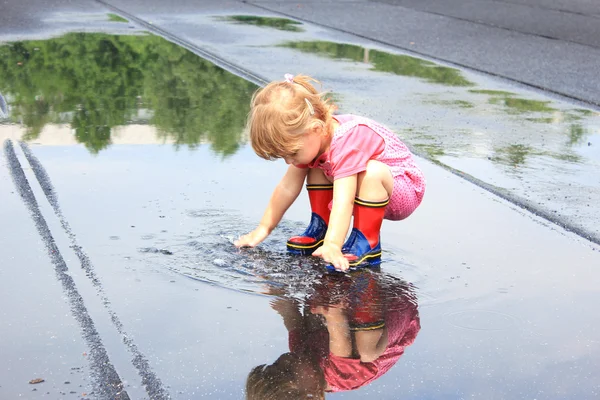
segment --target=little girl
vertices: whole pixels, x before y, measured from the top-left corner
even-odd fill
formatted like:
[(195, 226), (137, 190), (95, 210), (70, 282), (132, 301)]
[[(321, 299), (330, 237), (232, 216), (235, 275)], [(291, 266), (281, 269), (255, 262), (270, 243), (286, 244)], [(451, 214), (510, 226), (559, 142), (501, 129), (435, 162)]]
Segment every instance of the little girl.
[[(318, 82), (309, 76), (285, 74), (285, 80), (272, 82), (254, 94), (248, 122), (251, 144), (258, 156), (268, 160), (283, 159), (290, 167), (275, 189), (259, 226), (235, 242), (236, 247), (256, 246), (269, 235), (301, 192), (305, 179), (312, 211), (311, 222), (303, 234), (290, 238), (286, 245), (290, 253), (319, 256), (338, 270), (344, 271), (363, 266), (380, 264), (381, 250), (379, 233), (383, 219), (401, 220), (409, 216), (420, 204), (424, 193), (425, 181), (422, 173), (415, 163), (412, 154), (393, 132), (369, 119), (352, 115), (332, 115), (336, 108), (310, 82)], [(353, 216), (353, 230), (344, 243)]]

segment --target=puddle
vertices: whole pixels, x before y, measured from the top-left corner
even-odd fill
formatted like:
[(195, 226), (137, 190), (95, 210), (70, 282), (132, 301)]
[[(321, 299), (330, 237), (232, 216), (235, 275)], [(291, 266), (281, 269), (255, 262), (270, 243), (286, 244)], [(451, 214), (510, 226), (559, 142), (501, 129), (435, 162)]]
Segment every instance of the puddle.
[[(517, 323), (516, 318), (508, 314), (487, 310), (464, 310), (447, 314), (446, 317), (449, 323), (454, 326), (470, 330), (489, 331), (504, 330), (513, 328)], [(504, 290), (499, 293), (508, 293)]]
[(177, 146), (195, 147), (202, 143), (208, 143), (217, 155), (226, 156), (235, 152), (243, 141), (242, 131), (249, 108), (250, 97), (256, 86), (224, 70), (186, 50), (154, 35), (112, 35), (100, 33), (72, 33), (55, 39), (17, 42), (0, 46), (0, 89), (11, 109), (9, 120), (13, 126), (12, 130), (0, 128), (0, 139), (11, 137), (41, 144), (67, 144), (82, 143), (91, 153), (97, 153), (114, 143), (171, 143)]
[[(236, 249), (233, 243), (241, 232), (253, 230), (253, 225), (247, 222), (235, 210), (213, 209), (192, 210), (184, 212), (194, 229), (187, 234), (166, 235), (158, 233), (154, 234), (143, 234), (138, 238), (146, 244), (138, 249), (138, 255), (133, 259), (157, 271), (167, 270), (192, 280), (247, 294), (262, 295), (269, 294), (267, 287), (285, 289), (288, 295), (299, 300), (309, 295), (314, 286), (327, 274), (325, 264), (321, 259), (312, 257), (300, 257), (288, 254), (284, 245), (288, 238), (297, 234), (305, 229), (305, 224), (284, 219), (273, 233), (257, 248)], [(384, 249), (384, 258), (387, 264), (402, 268), (403, 264), (400, 251), (391, 246)], [(126, 256), (131, 258), (131, 252), (118, 257)], [(345, 274), (330, 274), (343, 276)]]
[[(370, 385), (391, 371), (396, 364), (402, 364), (402, 357), (415, 340), (421, 328), (416, 290), (412, 284), (379, 268), (359, 270), (349, 273), (328, 273), (319, 259), (288, 255), (282, 245), (286, 238), (302, 229), (305, 225), (284, 220), (277, 229), (259, 248), (238, 250), (231, 244), (235, 237), (232, 228), (249, 229), (231, 210), (187, 210), (187, 216), (195, 220), (193, 224), (196, 228), (194, 234), (172, 238), (168, 242), (168, 252), (155, 247), (140, 249), (140, 255), (133, 261), (152, 269), (175, 273), (198, 283), (201, 291), (204, 283), (248, 295), (268, 297), (271, 311), (279, 316), (289, 335), (289, 348), (273, 360), (263, 357), (264, 363), (251, 368), (245, 382), (250, 398), (263, 398), (264, 394), (286, 391), (289, 385), (305, 387), (306, 394), (323, 392), (318, 382), (326, 382), (327, 390), (337, 392), (354, 390)], [(316, 374), (305, 377), (302, 372), (310, 365)], [(339, 324), (345, 324), (347, 332), (343, 336), (339, 336)], [(394, 250), (390, 248), (386, 255), (392, 263)], [(348, 368), (357, 369), (355, 373), (349, 373)], [(237, 310), (238, 305), (227, 308)]]
[[(438, 168), (426, 170), (437, 191), (446, 183), (456, 200), (449, 203), (444, 196), (433, 196), (422, 215), (405, 223), (383, 224), (384, 263), (380, 269), (348, 274), (327, 274), (318, 259), (289, 256), (285, 250), (286, 239), (306, 228), (308, 204), (305, 194), (263, 245), (255, 249), (236, 250), (231, 241), (251, 229), (261, 216), (266, 198), (285, 166), (258, 160), (246, 145), (226, 160), (216, 159), (208, 146), (174, 151), (173, 146), (111, 146), (96, 157), (80, 146), (63, 147), (31, 146), (53, 181), (64, 213), (93, 263), (114, 308), (138, 346), (151, 361), (157, 376), (173, 389), (172, 398), (194, 398), (193, 393), (210, 396), (218, 390), (218, 398), (240, 394), (258, 366), (260, 372), (272, 365), (273, 379), (282, 379), (281, 363), (298, 361), (296, 356), (310, 350), (326, 351), (322, 339), (327, 330), (322, 313), (378, 317), (364, 320), (364, 324), (391, 320), (407, 322), (399, 327), (387, 326), (407, 341), (396, 349), (393, 367), (371, 380), (355, 380), (359, 390), (349, 391), (338, 397), (362, 398), (366, 392), (389, 397), (416, 381), (415, 392), (405, 392), (407, 398), (435, 397), (436, 389), (419, 383), (435, 364), (452, 373), (448, 383), (442, 374), (433, 374), (444, 391), (457, 387), (455, 380), (467, 374), (480, 382), (478, 361), (485, 364), (485, 370), (496, 369), (498, 378), (513, 381), (520, 378), (502, 367), (507, 361), (521, 369), (537, 359), (543, 369), (559, 360), (558, 351), (566, 344), (573, 321), (584, 320), (582, 344), (589, 345), (596, 322), (583, 318), (596, 303), (586, 302), (575, 312), (565, 298), (580, 302), (591, 289), (593, 280), (574, 281), (573, 273), (589, 276), (593, 261), (580, 261), (581, 243), (548, 242), (549, 229), (543, 229), (501, 204), (473, 194), (474, 189)], [(320, 359), (330, 381), (341, 383), (332, 373), (334, 356)], [(292, 316), (304, 325), (289, 334), (283, 315)], [(553, 375), (540, 370), (540, 382), (551, 382)], [(525, 246), (520, 236), (537, 238)], [(577, 356), (575, 363), (583, 366), (585, 356)], [(551, 325), (556, 336), (543, 333)], [(556, 318), (570, 322), (556, 327)], [(539, 312), (542, 302), (551, 313)], [(537, 349), (541, 340), (548, 342), (544, 349)], [(103, 214), (97, 214), (97, 204), (102, 204)], [(573, 375), (567, 375), (568, 382), (578, 381)], [(532, 353), (523, 359), (523, 348)], [(504, 357), (488, 357), (501, 351)]]

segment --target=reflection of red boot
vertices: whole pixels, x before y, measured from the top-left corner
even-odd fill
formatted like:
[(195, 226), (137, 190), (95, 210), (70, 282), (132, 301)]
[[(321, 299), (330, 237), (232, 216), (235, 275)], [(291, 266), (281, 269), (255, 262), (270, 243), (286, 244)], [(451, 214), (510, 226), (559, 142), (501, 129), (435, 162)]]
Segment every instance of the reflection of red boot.
[[(389, 199), (376, 202), (363, 200), (356, 197), (354, 203), (354, 217), (353, 228), (348, 238), (342, 248), (342, 252), (349, 261), (350, 270), (360, 267), (377, 265), (381, 263), (380, 229), (385, 212), (385, 208), (389, 202)], [(328, 269), (334, 268), (330, 265)]]
[(349, 295), (350, 295), (353, 282), (349, 275), (343, 274), (323, 274), (313, 287), (315, 289), (306, 302), (312, 307), (322, 306), (326, 307), (335, 306), (345, 306), (348, 302)]
[(349, 323), (351, 331), (360, 331), (382, 329), (385, 325), (385, 310), (384, 297), (378, 282), (373, 274), (369, 273), (364, 273), (353, 277), (353, 284), (351, 289), (350, 304), (348, 312)]
[(305, 232), (300, 235), (290, 238), (287, 243), (287, 251), (293, 254), (306, 255), (310, 255), (319, 247), (323, 244), (324, 239), (329, 221), (330, 213), (329, 204), (333, 198), (333, 184), (321, 184), (317, 185), (309, 184), (305, 187), (307, 187), (312, 213), (311, 220)]

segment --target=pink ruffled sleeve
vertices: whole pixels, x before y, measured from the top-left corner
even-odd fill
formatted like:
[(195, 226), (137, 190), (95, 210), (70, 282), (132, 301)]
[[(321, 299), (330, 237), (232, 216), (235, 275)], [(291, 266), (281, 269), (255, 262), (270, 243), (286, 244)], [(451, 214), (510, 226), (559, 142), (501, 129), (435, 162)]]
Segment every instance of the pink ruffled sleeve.
[(382, 153), (385, 147), (384, 139), (379, 135), (368, 127), (363, 125), (359, 125), (349, 131), (341, 137), (335, 139), (332, 143), (330, 150), (330, 160), (332, 171), (333, 179), (339, 179), (365, 171), (369, 160), (374, 159)]

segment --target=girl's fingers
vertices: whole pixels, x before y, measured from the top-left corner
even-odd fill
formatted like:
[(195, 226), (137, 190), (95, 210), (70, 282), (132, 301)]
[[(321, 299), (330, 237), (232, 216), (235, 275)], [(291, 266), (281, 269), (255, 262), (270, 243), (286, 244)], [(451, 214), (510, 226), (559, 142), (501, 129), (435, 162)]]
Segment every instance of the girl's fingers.
[(234, 242), (234, 245), (239, 248), (240, 247), (254, 247), (256, 244), (256, 240), (253, 240), (247, 237), (247, 235), (244, 235)]

